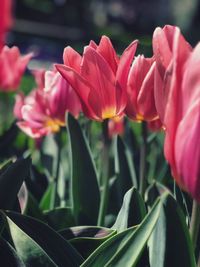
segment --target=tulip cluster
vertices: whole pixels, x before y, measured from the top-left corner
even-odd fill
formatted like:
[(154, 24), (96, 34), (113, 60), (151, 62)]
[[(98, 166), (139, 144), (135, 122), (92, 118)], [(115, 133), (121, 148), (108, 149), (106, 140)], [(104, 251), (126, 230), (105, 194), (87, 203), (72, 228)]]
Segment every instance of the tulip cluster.
[(125, 114), (131, 119), (138, 121), (144, 120), (148, 122), (151, 128), (156, 129), (163, 127), (166, 133), (165, 144), (165, 155), (171, 167), (173, 175), (180, 186), (192, 194), (193, 197), (200, 201), (200, 193), (199, 189), (200, 177), (200, 144), (199, 140), (200, 120), (200, 80), (198, 71), (200, 52), (200, 47), (199, 45), (193, 50), (183, 37), (178, 27), (166, 26), (162, 29), (157, 27), (153, 36), (153, 48), (154, 54), (152, 58), (146, 58), (142, 55), (137, 56), (132, 62), (135, 53), (137, 42), (133, 42), (124, 52), (120, 59), (116, 54), (109, 39), (103, 36), (98, 46), (93, 41), (85, 49), (82, 57), (75, 51), (71, 48), (67, 47), (64, 52), (64, 65), (56, 65), (57, 69), (62, 75), (72, 86), (80, 98), (82, 105), (84, 114), (89, 118), (99, 121), (110, 118), (116, 118)]
[(39, 78), (38, 88), (26, 97), (19, 95), (15, 107), (15, 114), (20, 120), (18, 124), (20, 128), (34, 138), (38, 138), (51, 132), (56, 133), (64, 123), (65, 112), (68, 111), (77, 117), (81, 109), (85, 116), (96, 121), (110, 120), (110, 135), (123, 131), (123, 118), (126, 114), (131, 120), (140, 121), (146, 121), (151, 129), (164, 129), (166, 135), (164, 148), (165, 156), (171, 167), (172, 173), (178, 184), (200, 202), (200, 144), (199, 140), (200, 124), (200, 77), (199, 73), (200, 57), (200, 44), (193, 49), (183, 37), (178, 27), (166, 26), (162, 29), (157, 27), (153, 35), (153, 54), (152, 58), (146, 58), (142, 55), (135, 56), (138, 41), (132, 42), (119, 58), (109, 38), (103, 35), (98, 45), (93, 40), (84, 49), (83, 56), (70, 47), (65, 48), (63, 56), (64, 64), (55, 65), (57, 71), (48, 71), (42, 74), (43, 79)]

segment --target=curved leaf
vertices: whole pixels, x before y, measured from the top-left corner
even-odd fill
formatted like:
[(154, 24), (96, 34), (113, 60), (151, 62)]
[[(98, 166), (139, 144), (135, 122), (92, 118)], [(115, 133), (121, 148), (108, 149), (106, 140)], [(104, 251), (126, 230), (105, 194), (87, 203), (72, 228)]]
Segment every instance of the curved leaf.
[(121, 266), (132, 267), (136, 266), (136, 265), (151, 234), (155, 226), (159, 216), (162, 203), (159, 201), (157, 201), (149, 214), (145, 218), (139, 226), (137, 227), (130, 228), (112, 237), (105, 242), (80, 266), (83, 267), (97, 267), (102, 266), (106, 267), (110, 266), (121, 267)]
[(123, 203), (115, 223), (112, 227), (112, 229), (116, 229), (118, 231), (122, 231), (130, 227), (138, 224), (142, 221), (146, 214), (146, 209), (145, 204), (142, 198), (139, 193), (135, 188), (132, 188), (125, 194)]
[(94, 164), (88, 144), (84, 135), (77, 120), (73, 118), (69, 113), (68, 116), (68, 120), (67, 120), (69, 139), (71, 151), (71, 194), (75, 219), (78, 225), (96, 225), (98, 216), (100, 200), (100, 195), (96, 172)]
[(71, 243), (84, 258), (86, 258), (98, 247), (109, 238), (115, 234), (116, 234), (116, 231), (107, 228), (99, 227), (84, 226), (80, 226), (78, 227), (74, 227), (63, 230), (59, 232), (63, 237)]
[[(38, 253), (43, 251), (41, 258), (43, 259), (45, 253), (50, 258), (52, 262), (59, 266), (73, 266), (71, 267), (79, 266), (83, 259), (75, 249), (60, 235), (47, 225), (37, 220), (30, 217), (21, 215), (17, 213), (11, 212), (6, 212), (8, 222), (12, 238), (17, 250), (20, 250), (24, 257), (26, 257), (26, 255), (29, 251), (25, 245), (27, 241), (29, 242), (33, 248), (37, 247)], [(23, 247), (20, 247), (20, 244), (24, 245)]]
[(3, 266), (21, 267), (26, 267), (26, 266), (20, 258), (16, 251), (14, 249), (7, 241), (2, 238), (0, 238), (0, 261), (1, 265), (3, 262)]
[(184, 216), (182, 211), (175, 200), (171, 194), (167, 194), (164, 200), (160, 215), (156, 226), (153, 232), (151, 239), (149, 243), (150, 247), (150, 261), (151, 267), (175, 267), (179, 266), (184, 267), (196, 267), (195, 259), (192, 245), (189, 234), (188, 228), (186, 224), (186, 220)]

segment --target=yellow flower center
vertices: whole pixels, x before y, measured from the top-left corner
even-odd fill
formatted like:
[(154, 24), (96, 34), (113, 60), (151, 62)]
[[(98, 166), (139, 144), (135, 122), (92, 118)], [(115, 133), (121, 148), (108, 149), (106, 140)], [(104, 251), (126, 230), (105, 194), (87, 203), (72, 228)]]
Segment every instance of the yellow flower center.
[(114, 107), (109, 107), (105, 108), (102, 112), (102, 119), (104, 120), (105, 119), (109, 119), (115, 117), (116, 117), (116, 108)]
[(65, 126), (65, 123), (61, 121), (58, 119), (53, 119), (49, 118), (45, 123), (45, 127), (49, 128), (52, 133), (54, 133), (59, 132), (60, 128), (61, 127)]
[(136, 115), (136, 120), (139, 122), (143, 121), (144, 119), (143, 115), (139, 114)]

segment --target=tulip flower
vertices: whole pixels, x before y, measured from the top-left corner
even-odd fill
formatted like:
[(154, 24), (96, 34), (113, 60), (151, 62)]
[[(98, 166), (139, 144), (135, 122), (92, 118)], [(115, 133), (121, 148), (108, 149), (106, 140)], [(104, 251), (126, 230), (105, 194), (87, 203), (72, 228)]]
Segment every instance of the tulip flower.
[(150, 121), (154, 120), (158, 118), (157, 112), (155, 107), (154, 94), (154, 71), (155, 67), (154, 58), (146, 58), (142, 55), (135, 58), (131, 67), (128, 79), (127, 88), (128, 98), (127, 105), (125, 111), (128, 117), (134, 120), (139, 121), (145, 120), (146, 121)]
[(125, 50), (120, 58), (118, 58), (109, 38), (103, 35), (98, 46), (92, 40), (89, 45), (84, 48), (83, 57), (70, 47), (65, 48), (63, 57), (64, 61), (64, 65), (57, 65), (56, 68), (71, 85), (79, 96), (84, 114), (89, 118), (97, 121), (101, 121), (122, 115), (127, 103), (127, 97), (126, 88), (128, 75), (132, 61), (134, 57), (137, 45), (137, 41), (135, 41)]
[(180, 102), (181, 100), (181, 114), (179, 123), (176, 130), (174, 141), (175, 167), (177, 176), (176, 178), (179, 183), (200, 203), (200, 193), (199, 189), (200, 183), (200, 144), (199, 140), (200, 126), (200, 78), (198, 68), (200, 64), (200, 43), (194, 49), (189, 58), (185, 67), (184, 73), (182, 81), (181, 91), (180, 96), (181, 94)]
[(24, 56), (21, 56), (18, 48), (14, 46), (14, 47), (10, 48), (6, 46), (4, 46), (0, 53), (0, 90), (6, 92), (15, 91), (18, 87), (20, 83), (23, 74), (32, 56), (32, 54), (31, 53)]
[(200, 56), (200, 44), (192, 51), (191, 47), (185, 40), (177, 27), (167, 26), (162, 29), (156, 29), (153, 39), (154, 55), (156, 59), (155, 90), (155, 100), (157, 109), (165, 129), (166, 135), (164, 148), (165, 156), (171, 167), (172, 174), (179, 185), (185, 190), (195, 199), (200, 202), (200, 195), (199, 191), (200, 179), (200, 145), (199, 141), (200, 121), (200, 78), (199, 74)]
[(191, 53), (191, 47), (184, 38), (181, 33), (179, 28), (177, 27), (167, 25), (162, 29), (158, 28), (154, 31), (153, 38), (153, 47), (154, 55), (156, 63), (155, 74), (155, 84), (154, 91), (155, 103), (158, 114), (163, 126), (166, 130), (165, 146), (164, 148), (165, 152), (165, 156), (171, 167), (173, 176), (176, 177), (177, 175), (175, 164), (174, 150), (173, 149), (174, 145), (174, 141), (176, 129), (180, 119), (181, 106), (180, 103), (180, 93), (181, 83), (183, 76), (185, 65)]
[(0, 51), (3, 46), (4, 46), (5, 42), (5, 36), (7, 31), (8, 31), (12, 24), (11, 7), (12, 9), (12, 0), (1, 0), (0, 3), (0, 36)]
[(58, 72), (54, 71), (45, 71), (45, 80), (44, 88), (39, 87), (33, 91), (26, 98), (22, 95), (17, 95), (16, 103), (14, 108), (14, 112), (15, 116), (19, 119), (18, 125), (20, 129), (30, 136), (34, 138), (40, 138), (51, 133), (55, 133), (59, 131), (61, 126), (65, 126), (65, 114), (67, 111), (72, 113), (76, 118), (80, 111), (81, 106), (78, 98), (76, 94), (73, 90), (71, 86), (66, 82)]
[[(192, 49), (188, 42), (186, 41), (181, 33), (179, 28), (174, 26), (166, 25), (163, 29), (159, 28), (156, 28), (153, 35), (153, 47), (154, 55), (156, 63), (155, 74), (155, 84), (154, 91), (155, 103), (158, 114), (163, 124), (165, 124), (165, 119), (170, 119), (168, 115), (166, 115), (166, 111), (168, 100), (173, 94), (176, 90), (171, 87), (176, 87), (178, 80), (181, 76), (183, 71), (184, 65)], [(169, 106), (169, 110), (174, 108), (178, 105), (176, 102), (174, 106)]]

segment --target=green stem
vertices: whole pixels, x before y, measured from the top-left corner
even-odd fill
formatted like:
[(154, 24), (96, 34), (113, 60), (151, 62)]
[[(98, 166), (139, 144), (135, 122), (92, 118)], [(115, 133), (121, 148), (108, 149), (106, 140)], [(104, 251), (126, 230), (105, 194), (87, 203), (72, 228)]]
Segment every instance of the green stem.
[[(190, 225), (190, 234), (194, 249), (196, 248), (196, 244), (199, 231), (200, 221), (200, 205), (194, 200), (193, 199), (192, 213)], [(198, 266), (200, 266), (199, 264)]]
[(98, 226), (100, 226), (104, 225), (106, 213), (107, 211), (108, 202), (109, 192), (109, 153), (110, 141), (108, 137), (108, 120), (107, 120), (103, 122), (103, 134), (104, 140), (102, 158), (103, 167), (102, 176), (102, 187), (101, 200), (99, 214), (98, 222)]
[(56, 136), (55, 134), (55, 139), (57, 146), (57, 155), (56, 170), (53, 182), (54, 183), (54, 187), (51, 200), (51, 207), (52, 209), (56, 207), (57, 199), (58, 180), (59, 178), (60, 163), (61, 155), (61, 130)]
[(142, 122), (142, 142), (140, 150), (140, 163), (139, 176), (140, 188), (140, 192), (141, 196), (145, 196), (144, 195), (146, 189), (147, 183), (146, 171), (147, 167), (146, 165), (147, 143), (147, 127), (146, 122)]

